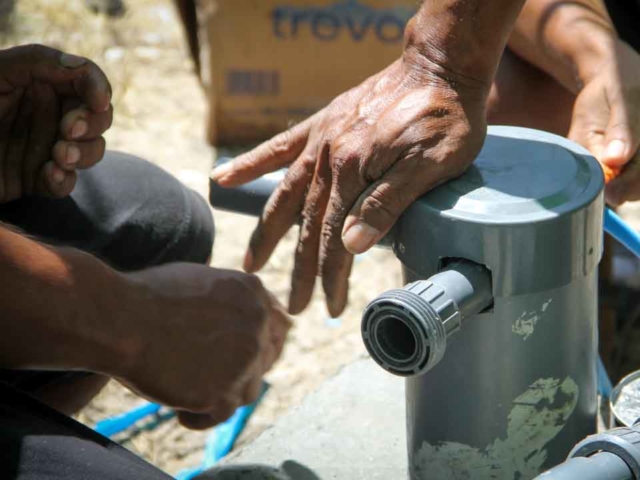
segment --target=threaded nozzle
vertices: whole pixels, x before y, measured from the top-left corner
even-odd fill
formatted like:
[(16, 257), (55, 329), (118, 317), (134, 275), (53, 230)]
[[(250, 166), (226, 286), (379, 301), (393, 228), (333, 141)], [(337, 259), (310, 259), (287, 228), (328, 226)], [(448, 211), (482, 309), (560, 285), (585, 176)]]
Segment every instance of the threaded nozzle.
[(370, 303), (364, 311), (361, 326), (363, 341), (371, 357), (383, 368), (391, 373), (401, 376), (412, 376), (424, 374), (440, 362), (444, 355), (449, 336), (459, 330), (464, 316), (477, 314), (492, 303), (490, 272), (486, 268), (469, 262), (460, 262), (428, 280), (415, 282), (402, 289), (396, 289), (384, 293)]

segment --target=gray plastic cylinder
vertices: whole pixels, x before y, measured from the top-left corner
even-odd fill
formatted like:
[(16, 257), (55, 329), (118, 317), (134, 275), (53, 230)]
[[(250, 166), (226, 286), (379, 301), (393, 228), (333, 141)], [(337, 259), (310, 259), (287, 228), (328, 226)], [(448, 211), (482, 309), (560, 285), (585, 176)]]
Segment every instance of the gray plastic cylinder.
[(454, 259), (465, 259), (484, 266), (492, 273), (493, 303), (491, 310), (466, 320), (439, 364), (426, 374), (406, 379), (409, 470), (411, 480), (490, 479), (527, 480), (564, 461), (573, 446), (596, 429), (597, 287), (597, 266), (602, 255), (603, 177), (598, 162), (579, 146), (557, 136), (520, 128), (492, 127), (479, 157), (465, 175), (442, 186), (415, 202), (395, 225), (393, 249), (403, 265), (406, 284), (427, 279), (444, 269)]

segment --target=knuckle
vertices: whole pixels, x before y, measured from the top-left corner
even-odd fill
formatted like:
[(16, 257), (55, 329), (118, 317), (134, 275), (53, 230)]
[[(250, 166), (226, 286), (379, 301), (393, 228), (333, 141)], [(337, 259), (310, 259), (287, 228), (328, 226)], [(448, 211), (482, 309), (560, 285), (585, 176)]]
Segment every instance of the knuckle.
[(238, 368), (241, 373), (236, 380), (240, 379), (242, 375), (246, 374), (252, 367), (261, 354), (263, 349), (263, 343), (256, 330), (249, 338), (244, 339), (242, 347), (242, 355), (238, 355)]
[(291, 197), (294, 194), (296, 182), (295, 178), (291, 175), (286, 175), (280, 183), (278, 187), (275, 195), (273, 195), (274, 201), (285, 201)]
[(374, 214), (379, 217), (380, 217), (385, 221), (395, 220), (399, 212), (397, 206), (392, 201), (389, 195), (385, 194), (387, 189), (382, 186), (380, 186), (371, 192), (363, 202), (362, 207), (363, 214), (367, 213), (370, 214)]
[[(258, 295), (252, 290), (246, 291), (239, 294), (235, 301), (236, 307), (239, 315), (244, 321), (245, 326), (252, 336), (258, 336), (267, 324), (268, 316), (268, 311), (262, 298), (262, 295)], [(246, 345), (251, 348), (251, 343)]]
[(231, 173), (236, 173), (240, 172), (244, 170), (250, 170), (258, 166), (260, 162), (261, 156), (257, 153), (260, 149), (256, 149), (248, 152), (231, 163), (232, 169)]
[(325, 221), (323, 225), (321, 235), (324, 243), (328, 244), (341, 243), (340, 239), (341, 237), (342, 226), (341, 221), (339, 221), (337, 216), (335, 213), (330, 215)]
[(269, 150), (272, 156), (276, 156), (291, 155), (294, 143), (294, 138), (293, 130), (289, 129), (275, 136), (269, 143)]
[(327, 273), (326, 270), (328, 265), (332, 265), (339, 259), (348, 253), (344, 246), (341, 236), (341, 227), (325, 225), (322, 232), (322, 243), (319, 258), (319, 267), (323, 275)]
[(233, 415), (236, 409), (240, 406), (238, 402), (235, 402), (228, 399), (225, 399), (221, 401), (216, 409), (215, 419), (218, 421), (223, 421), (227, 419)]
[(347, 252), (339, 236), (338, 236), (331, 232), (327, 229), (323, 234), (323, 243), (320, 262), (321, 266), (325, 265), (333, 259), (338, 258), (338, 256), (347, 253)]
[(29, 58), (33, 61), (40, 61), (44, 57), (54, 51), (54, 50), (41, 44), (34, 43), (32, 44), (28, 44), (23, 47), (25, 52)]
[(202, 395), (193, 395), (188, 401), (186, 407), (190, 412), (197, 413), (204, 413), (210, 410), (212, 406), (217, 404), (216, 399), (210, 396)]
[(303, 152), (296, 163), (300, 165), (299, 169), (298, 174), (310, 176), (314, 174), (316, 162), (317, 164), (316, 156), (309, 152)]
[(348, 136), (342, 135), (333, 140), (331, 144), (331, 149), (332, 165), (337, 166), (343, 166), (347, 164), (351, 161), (357, 161), (360, 156), (358, 150), (354, 147), (355, 141)]
[(318, 204), (318, 202), (306, 202), (301, 213), (302, 221), (301, 235), (305, 234), (310, 236), (317, 230), (320, 224), (322, 217), (323, 210)]
[(236, 274), (230, 277), (229, 282), (231, 293), (238, 295), (246, 295), (252, 298), (260, 294), (263, 289), (261, 281), (256, 275), (239, 272), (233, 272)]
[(250, 274), (245, 274), (243, 277), (243, 283), (246, 287), (249, 292), (255, 295), (261, 295), (264, 291), (264, 287), (261, 280), (256, 275)]
[(67, 143), (62, 140), (58, 140), (54, 146), (52, 151), (54, 159), (63, 160), (65, 156), (66, 152)]

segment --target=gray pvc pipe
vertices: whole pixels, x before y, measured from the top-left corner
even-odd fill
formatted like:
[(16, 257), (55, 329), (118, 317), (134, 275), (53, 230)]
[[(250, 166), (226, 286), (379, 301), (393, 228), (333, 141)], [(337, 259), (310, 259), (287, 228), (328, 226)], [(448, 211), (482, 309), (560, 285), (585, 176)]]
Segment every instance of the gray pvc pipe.
[(537, 477), (536, 480), (635, 480), (633, 473), (624, 461), (618, 456), (612, 453), (606, 452), (601, 452), (588, 457), (575, 457)]
[(430, 370), (442, 360), (450, 337), (460, 329), (463, 321), (490, 306), (493, 300), (491, 274), (485, 267), (469, 261), (459, 260), (427, 280), (413, 282), (401, 289), (394, 289), (380, 295), (365, 308), (361, 325), (363, 341), (373, 360), (390, 373), (405, 377), (421, 375)]

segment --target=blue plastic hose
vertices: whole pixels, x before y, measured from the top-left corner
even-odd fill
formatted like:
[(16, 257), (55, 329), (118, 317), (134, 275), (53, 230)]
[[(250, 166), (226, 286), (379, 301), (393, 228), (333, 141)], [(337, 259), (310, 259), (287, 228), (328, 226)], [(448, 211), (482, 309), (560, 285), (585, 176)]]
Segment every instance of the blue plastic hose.
[(623, 220), (612, 210), (606, 207), (604, 217), (604, 230), (639, 258), (640, 258), (640, 234)]
[[(609, 208), (605, 208), (604, 217), (604, 230), (640, 259), (640, 234), (623, 220), (622, 218)], [(599, 393), (604, 397), (608, 399), (611, 393), (612, 386), (601, 359), (599, 357), (598, 362), (598, 371)]]
[(153, 403), (146, 403), (128, 412), (97, 422), (94, 428), (95, 431), (107, 437), (110, 437), (124, 431), (146, 417), (153, 415), (158, 413), (162, 407), (160, 405)]
[(268, 390), (270, 386), (267, 382), (263, 382), (261, 394), (257, 400), (252, 404), (240, 407), (236, 411), (233, 416), (221, 424), (215, 427), (208, 437), (205, 445), (204, 460), (200, 466), (184, 470), (175, 475), (177, 480), (191, 480), (216, 464), (231, 451), (236, 441), (246, 426), (247, 422), (254, 412)]

